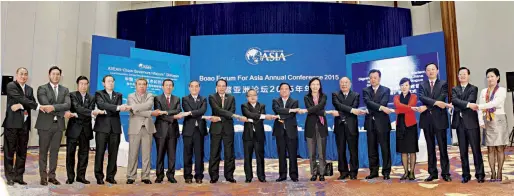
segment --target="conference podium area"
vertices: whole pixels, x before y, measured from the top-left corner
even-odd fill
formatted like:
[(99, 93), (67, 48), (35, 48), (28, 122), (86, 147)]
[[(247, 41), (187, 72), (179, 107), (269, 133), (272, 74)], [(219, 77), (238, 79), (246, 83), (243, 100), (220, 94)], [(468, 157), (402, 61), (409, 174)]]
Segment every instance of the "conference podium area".
[[(360, 130), (358, 145), (359, 168), (369, 168), (367, 138), (366, 130)], [(272, 126), (265, 124), (265, 134), (266, 138), (265, 147), (265, 159), (278, 159), (278, 155), (277, 151), (275, 138), (272, 134)], [(120, 167), (127, 167), (129, 145), (128, 140), (128, 136), (122, 126), (122, 132), (117, 161), (117, 165)], [(332, 162), (337, 161), (338, 157), (335, 135), (331, 127), (329, 129), (329, 134), (327, 140), (326, 157), (328, 162)], [(243, 129), (243, 125), (234, 125), (235, 133), (234, 139), (235, 159), (244, 159), (243, 141), (242, 137)], [(424, 134), (422, 129), (419, 129), (418, 134), (418, 141), (419, 151), (417, 154), (417, 162), (426, 162), (428, 159)], [(396, 152), (396, 131), (392, 130), (390, 134), (390, 145), (392, 165), (401, 165), (401, 154)], [(299, 158), (308, 159), (308, 150), (304, 135), (303, 128), (298, 127), (298, 154)], [(179, 170), (184, 167), (183, 152), (183, 143), (182, 134), (178, 139), (176, 153), (175, 169)], [(204, 137), (204, 162), (208, 162), (210, 155), (210, 137), (208, 135)], [(151, 166), (152, 170), (156, 168), (156, 152), (155, 142), (152, 143)], [(141, 155), (139, 155), (138, 167), (141, 167)], [(382, 160), (380, 150), (379, 149), (380, 165), (382, 165)], [(448, 138), (451, 138), (451, 131), (447, 131)], [(91, 142), (91, 146), (95, 147), (94, 138)], [(347, 159), (349, 162), (349, 151), (347, 147)], [(165, 162), (165, 168), (169, 168), (166, 160)], [(129, 122), (125, 122), (122, 117), (122, 125)], [(223, 149), (220, 154), (223, 161)], [(182, 125), (179, 125), (180, 130), (182, 131)]]

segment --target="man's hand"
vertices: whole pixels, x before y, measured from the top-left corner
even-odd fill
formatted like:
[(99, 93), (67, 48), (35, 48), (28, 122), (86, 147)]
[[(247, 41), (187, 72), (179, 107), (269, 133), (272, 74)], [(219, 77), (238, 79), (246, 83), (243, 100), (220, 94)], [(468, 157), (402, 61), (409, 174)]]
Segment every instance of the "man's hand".
[(290, 113), (298, 113), (300, 109), (301, 108), (297, 108), (293, 109), (290, 109)]
[(485, 129), (485, 125), (481, 125), (479, 126), (483, 129)]
[(473, 103), (469, 103), (469, 108), (470, 108), (475, 111), (477, 111), (479, 108), (477, 104)]
[(166, 111), (161, 111), (160, 110), (159, 115), (168, 115), (168, 112)]
[(452, 108), (453, 109), (454, 108), (452, 104), (450, 103), (451, 104), (446, 104), (446, 108)]
[(70, 111), (66, 111), (64, 117), (67, 119), (73, 118), (74, 116)]
[(351, 113), (355, 115), (360, 115), (362, 111), (358, 109), (353, 109), (352, 108)]
[(211, 122), (217, 122), (221, 121), (221, 118), (217, 116), (212, 116), (210, 119)]
[[(54, 111), (55, 109), (53, 105), (47, 105), (42, 107), (45, 109), (43, 109), (45, 113), (49, 113)], [(40, 108), (41, 110), (41, 107)]]
[(155, 117), (159, 116), (160, 114), (160, 110), (157, 109), (157, 110), (152, 111), (151, 115)]
[(308, 112), (307, 109), (299, 109), (298, 112), (299, 114), (303, 114)]
[(382, 107), (382, 111), (387, 114), (389, 114), (393, 112), (390, 108), (386, 107)]
[(22, 105), (20, 104), (15, 104), (11, 106), (11, 110), (14, 111), (19, 111), (17, 110), (21, 109)]
[(173, 116), (174, 119), (180, 119), (184, 117), (185, 115), (185, 114), (181, 112), (181, 113), (178, 114)]
[(423, 106), (418, 107), (417, 111), (420, 113), (422, 113), (426, 111), (427, 109), (427, 107), (423, 105)]
[(243, 122), (247, 122), (248, 121), (247, 117), (241, 116), (240, 115), (239, 121)]
[(364, 115), (368, 114), (368, 111), (366, 110), (360, 110), (359, 108), (360, 114), (358, 115)]
[(446, 108), (446, 105), (448, 105), (444, 102), (440, 101), (436, 101), (435, 104), (437, 106), (442, 109)]

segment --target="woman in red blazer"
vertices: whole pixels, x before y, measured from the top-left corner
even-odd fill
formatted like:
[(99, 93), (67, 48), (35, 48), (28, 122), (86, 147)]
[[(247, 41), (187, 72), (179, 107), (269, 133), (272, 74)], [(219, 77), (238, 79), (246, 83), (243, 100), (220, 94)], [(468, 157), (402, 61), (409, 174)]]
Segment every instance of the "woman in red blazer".
[(402, 78), (400, 82), (401, 90), (401, 94), (394, 96), (395, 113), (397, 114), (396, 127), (396, 151), (402, 154), (402, 162), (404, 169), (405, 173), (400, 180), (407, 180), (405, 179), (413, 180), (415, 179), (414, 172), (416, 161), (416, 152), (419, 152), (418, 145), (418, 138), (416, 117), (414, 108), (416, 107), (417, 99), (416, 94), (411, 94), (410, 89), (411, 81), (407, 78)]

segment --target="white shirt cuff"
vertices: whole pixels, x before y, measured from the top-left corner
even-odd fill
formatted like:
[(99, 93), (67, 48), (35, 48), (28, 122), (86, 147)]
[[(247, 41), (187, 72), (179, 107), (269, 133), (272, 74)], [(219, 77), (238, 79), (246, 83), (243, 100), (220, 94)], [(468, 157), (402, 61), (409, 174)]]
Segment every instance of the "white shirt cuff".
[(120, 106), (117, 106), (116, 111), (120, 111)]
[(466, 108), (469, 108), (470, 107), (470, 103), (468, 102), (466, 106)]
[[(260, 119), (265, 119), (265, 115), (263, 114), (261, 114), (260, 117)], [(250, 118), (250, 120), (251, 120), (251, 119)]]
[(78, 114), (76, 113), (72, 113), (72, 115), (78, 118)]
[(252, 122), (253, 123), (254, 122), (253, 119), (248, 119), (248, 122)]
[(22, 104), (20, 109), (24, 110), (24, 108)]

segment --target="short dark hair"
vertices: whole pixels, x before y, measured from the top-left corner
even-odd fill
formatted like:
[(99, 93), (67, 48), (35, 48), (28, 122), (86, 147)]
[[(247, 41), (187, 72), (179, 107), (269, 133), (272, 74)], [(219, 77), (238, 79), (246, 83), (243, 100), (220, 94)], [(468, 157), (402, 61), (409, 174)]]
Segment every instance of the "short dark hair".
[(469, 76), (470, 74), (470, 70), (466, 67), (461, 67), (458, 69), (458, 73), (460, 73), (461, 70), (467, 70)]
[(49, 74), (54, 70), (58, 70), (60, 75), (61, 73), (62, 75), (62, 70), (58, 67), (57, 66), (53, 66), (49, 69), (48, 74)]
[(288, 83), (284, 82), (282, 83), (280, 83), (279, 88), (280, 89), (283, 85), (287, 85), (290, 91), (292, 90), (291, 87)]
[[(487, 74), (490, 72), (494, 73), (494, 74), (498, 77), (500, 77), (500, 73), (498, 69), (496, 68), (490, 68), (486, 70), (486, 76), (487, 78)], [(498, 83), (500, 83), (500, 78), (498, 78), (497, 84)]]
[(191, 80), (189, 83), (189, 85), (190, 87), (193, 82), (194, 82), (198, 83), (199, 87), (201, 86), (199, 81), (195, 80)]
[(311, 96), (312, 96), (312, 91), (310, 87), (311, 83), (315, 81), (316, 80), (318, 81), (320, 85), (319, 94), (322, 95), (323, 95), (322, 87), (320, 79), (317, 77), (312, 78), (309, 82), (309, 88), (308, 95)]
[(163, 79), (162, 85), (163, 87), (166, 81), (170, 81), (172, 84), (173, 87), (174, 85), (174, 81), (170, 79), (165, 79), (164, 81)]
[(28, 72), (27, 68), (23, 67), (19, 67), (16, 71), (17, 74), (21, 69), (25, 69), (27, 72), (28, 74)]
[(429, 65), (434, 65), (438, 71), (438, 69), (439, 69), (437, 64), (433, 63), (429, 63), (425, 65), (425, 71)]
[(379, 77), (381, 77), (381, 71), (376, 69), (373, 69), (369, 71), (368, 76), (372, 74), (373, 73), (378, 73)]
[(408, 84), (411, 85), (411, 80), (408, 78), (405, 77), (401, 79), (399, 84), (400, 86), (404, 84), (406, 82), (410, 83)]
[(226, 86), (228, 86), (228, 82), (224, 79), (218, 79), (216, 82), (216, 87), (220, 81), (221, 81), (225, 82)]
[(79, 81), (84, 80), (86, 80), (89, 84), (89, 81), (87, 77), (85, 76), (79, 76), (76, 80), (76, 84), (79, 84)]
[(115, 79), (112, 75), (108, 74), (109, 75), (105, 75), (102, 80), (102, 82), (105, 82), (105, 80), (107, 77), (111, 77), (113, 80), (114, 82), (115, 80)]
[(143, 78), (145, 77), (141, 77), (136, 80), (136, 85), (138, 81), (144, 81), (146, 86), (148, 83), (147, 79)]
[(246, 93), (246, 97), (248, 97), (248, 93), (252, 91), (254, 91), (257, 95), (257, 91), (254, 89), (249, 89)]

